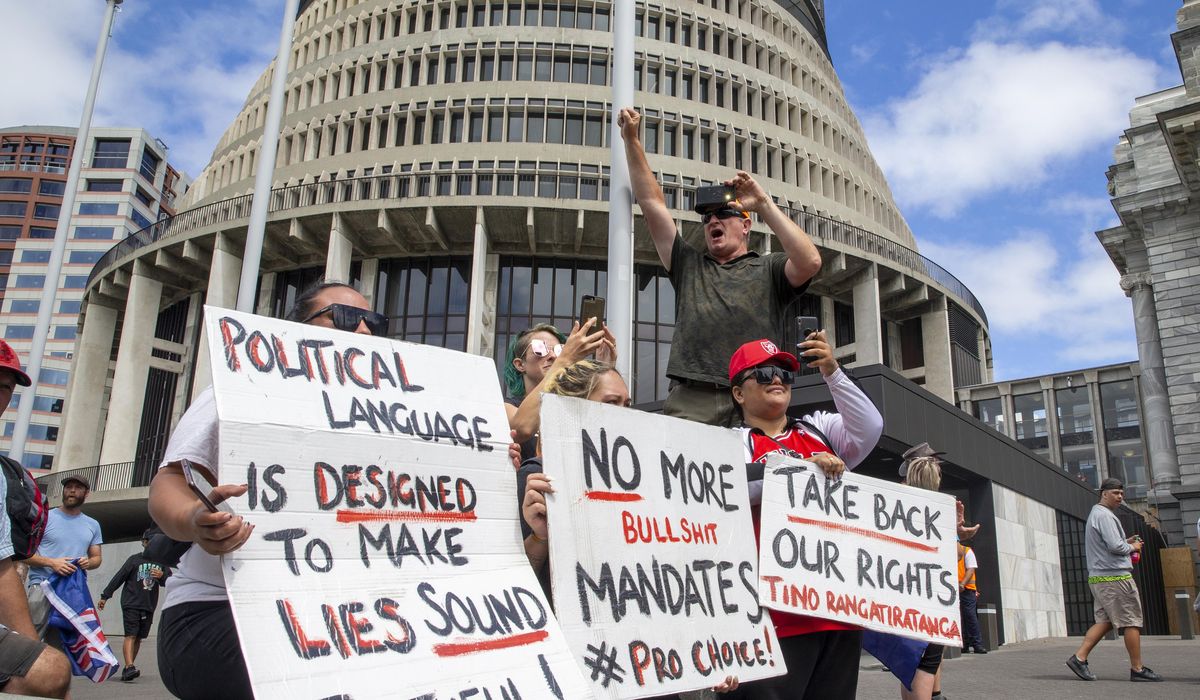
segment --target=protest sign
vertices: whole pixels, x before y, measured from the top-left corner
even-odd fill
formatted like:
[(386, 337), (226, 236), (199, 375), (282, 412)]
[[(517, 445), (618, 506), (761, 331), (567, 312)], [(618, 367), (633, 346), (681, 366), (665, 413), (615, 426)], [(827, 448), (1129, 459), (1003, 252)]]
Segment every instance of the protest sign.
[(950, 496), (847, 472), (838, 480), (828, 480), (821, 470), (809, 462), (775, 453), (768, 455), (765, 468), (761, 517), (759, 597), (771, 609), (823, 618), (908, 637), (954, 646), (961, 644), (958, 596), (955, 500)]
[(589, 691), (524, 555), (517, 519), (515, 474), (507, 453), (509, 433), (494, 365), (483, 357), (207, 307), (206, 316), (220, 429), (220, 482), (248, 484), (248, 493), (230, 504), (256, 527), (249, 541), (221, 562), (242, 646), (256, 698), (450, 698), (587, 697)]
[(782, 674), (786, 671), (771, 622), (756, 598), (757, 574), (743, 448), (734, 431), (589, 401), (546, 395), (542, 399), (541, 430), (545, 469), (556, 491), (547, 497), (551, 573), (556, 611), (568, 641), (598, 698), (640, 698), (712, 687), (732, 674), (743, 682)]

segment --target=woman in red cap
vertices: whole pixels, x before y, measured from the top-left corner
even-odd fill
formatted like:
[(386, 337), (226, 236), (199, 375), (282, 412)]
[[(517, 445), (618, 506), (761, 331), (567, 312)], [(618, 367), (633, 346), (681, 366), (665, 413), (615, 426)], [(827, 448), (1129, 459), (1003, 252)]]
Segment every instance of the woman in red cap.
[[(775, 452), (796, 456), (818, 465), (829, 477), (838, 478), (846, 469), (853, 469), (872, 451), (882, 432), (883, 421), (878, 409), (839, 367), (823, 330), (811, 334), (798, 346), (809, 367), (819, 368), (833, 398), (837, 413), (818, 411), (795, 420), (786, 413), (791, 401), (793, 375), (799, 368), (799, 359), (764, 339), (743, 344), (730, 360), (729, 377), (733, 399), (743, 414), (742, 432), (749, 462), (764, 462), (767, 454)], [(836, 700), (855, 697), (863, 631), (857, 627), (814, 617), (795, 615), (772, 610), (771, 615), (788, 670), (787, 675), (741, 685), (730, 697), (772, 700), (787, 698)], [(750, 482), (750, 497), (756, 536), (758, 532), (762, 486), (761, 476)]]

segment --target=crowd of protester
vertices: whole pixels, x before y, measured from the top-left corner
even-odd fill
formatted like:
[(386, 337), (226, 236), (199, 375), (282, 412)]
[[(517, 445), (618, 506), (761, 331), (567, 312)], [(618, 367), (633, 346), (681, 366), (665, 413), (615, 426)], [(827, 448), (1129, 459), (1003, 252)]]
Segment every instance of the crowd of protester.
[[(820, 253), (804, 231), (784, 215), (750, 175), (740, 171), (726, 182), (728, 200), (697, 208), (703, 219), (704, 248), (695, 247), (682, 238), (641, 147), (639, 113), (625, 108), (619, 120), (635, 194), (659, 258), (676, 291), (676, 328), (667, 369), (671, 389), (663, 410), (668, 415), (736, 429), (744, 442), (754, 531), (758, 538), (763, 462), (773, 452), (807, 459), (833, 480), (862, 463), (876, 446), (884, 428), (880, 411), (839, 364), (825, 331), (816, 329), (789, 346), (783, 344), (797, 304), (821, 264)], [(247, 485), (221, 484), (218, 420), (212, 388), (197, 395), (173, 432), (150, 489), (149, 510), (170, 553), (155, 555), (147, 532), (145, 553), (132, 556), (102, 592), (100, 609), (120, 586), (125, 610), (125, 680), (136, 678), (135, 659), (148, 632), (160, 585), (167, 588), (157, 643), (158, 665), (165, 688), (178, 698), (253, 698), (219, 559), (248, 541), (254, 526), (230, 511), (211, 512), (190, 490), (183, 470), (192, 469), (212, 484), (211, 500), (218, 502), (244, 494)], [(516, 502), (527, 559), (549, 595), (549, 537), (546, 501), (554, 486), (544, 474), (539, 437), (541, 396), (548, 393), (629, 407), (629, 386), (616, 368), (617, 340), (601, 318), (582, 318), (569, 329), (537, 324), (514, 337), (501, 371), (513, 444), (509, 451), (517, 476)], [(70, 684), (66, 657), (39, 640), (46, 622), (41, 580), (100, 565), (100, 526), (79, 511), (90, 488), (85, 478), (65, 479), (63, 505), (52, 513), (42, 549), (31, 557), (27, 589), (16, 569), (5, 518), (0, 518), (0, 689), (63, 698)], [(742, 684), (732, 675), (713, 688), (734, 698), (855, 698), (864, 634), (861, 628), (825, 619), (770, 611), (788, 670), (786, 676)], [(387, 322), (352, 285), (327, 280), (301, 293), (287, 319), (361, 335), (381, 333)], [(913, 667), (901, 677), (904, 700), (940, 697), (942, 646), (912, 645)], [(964, 651), (986, 653), (975, 614), (977, 563), (969, 547), (958, 545)], [(792, 417), (792, 384), (802, 366), (818, 370), (837, 409)], [(905, 452), (900, 476), (909, 486), (937, 491), (941, 481), (939, 454), (925, 443)], [(14, 386), (29, 384), (10, 348), (0, 340), (0, 410), (6, 407)], [(771, 230), (783, 251), (762, 256), (748, 247), (753, 214)], [(1087, 653), (1100, 635), (1093, 632), (1069, 665), (1082, 678), (1088, 677)], [(1110, 545), (1098, 573), (1112, 575), (1128, 545)], [(1141, 622), (1130, 615), (1110, 620), (1131, 639)], [(965, 527), (959, 503), (959, 536), (966, 541), (979, 529)], [(871, 637), (866, 648), (876, 648), (881, 640)]]

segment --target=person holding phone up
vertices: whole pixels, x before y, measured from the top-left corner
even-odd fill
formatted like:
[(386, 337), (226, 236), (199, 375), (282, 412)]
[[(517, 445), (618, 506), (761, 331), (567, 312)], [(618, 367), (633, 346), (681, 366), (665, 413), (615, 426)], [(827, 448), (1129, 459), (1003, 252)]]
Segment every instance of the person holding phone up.
[[(220, 564), (220, 555), (236, 550), (248, 540), (254, 528), (241, 517), (220, 508), (222, 502), (245, 493), (247, 485), (221, 484), (201, 499), (206, 486), (196, 476), (218, 484), (218, 419), (212, 387), (197, 396), (171, 435), (162, 463), (150, 486), (149, 512), (164, 533), (175, 540), (194, 543), (183, 555), (167, 589), (158, 638), (158, 663), (164, 687), (175, 696), (184, 700), (216, 698), (227, 700), (254, 699), (238, 638)], [(320, 282), (301, 294), (286, 319), (361, 334), (385, 334), (388, 317), (373, 311), (364, 297), (352, 285), (336, 282)], [(190, 486), (185, 469), (192, 477)]]
[[(668, 274), (676, 294), (676, 322), (667, 371), (672, 387), (663, 408), (665, 414), (731, 428), (734, 424), (734, 410), (726, 368), (730, 357), (741, 344), (759, 338), (769, 338), (781, 345), (795, 302), (821, 267), (820, 253), (807, 234), (777, 207), (766, 192), (747, 172), (741, 171), (725, 182), (720, 196), (708, 198), (697, 197), (696, 211), (703, 216), (705, 251), (696, 250), (682, 240), (661, 188), (649, 165), (640, 138), (641, 114), (630, 108), (621, 109), (618, 121), (624, 141), (634, 196), (639, 204), (660, 260)], [(747, 249), (753, 211), (774, 233), (784, 252), (762, 256)]]

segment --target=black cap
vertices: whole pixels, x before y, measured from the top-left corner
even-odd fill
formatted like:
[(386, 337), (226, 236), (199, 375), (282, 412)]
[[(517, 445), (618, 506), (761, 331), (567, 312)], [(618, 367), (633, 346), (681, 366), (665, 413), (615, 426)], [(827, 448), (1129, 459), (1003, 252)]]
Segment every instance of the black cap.
[(1101, 492), (1112, 490), (1124, 490), (1123, 482), (1119, 479), (1110, 477), (1106, 479), (1101, 483), (1100, 488)]

